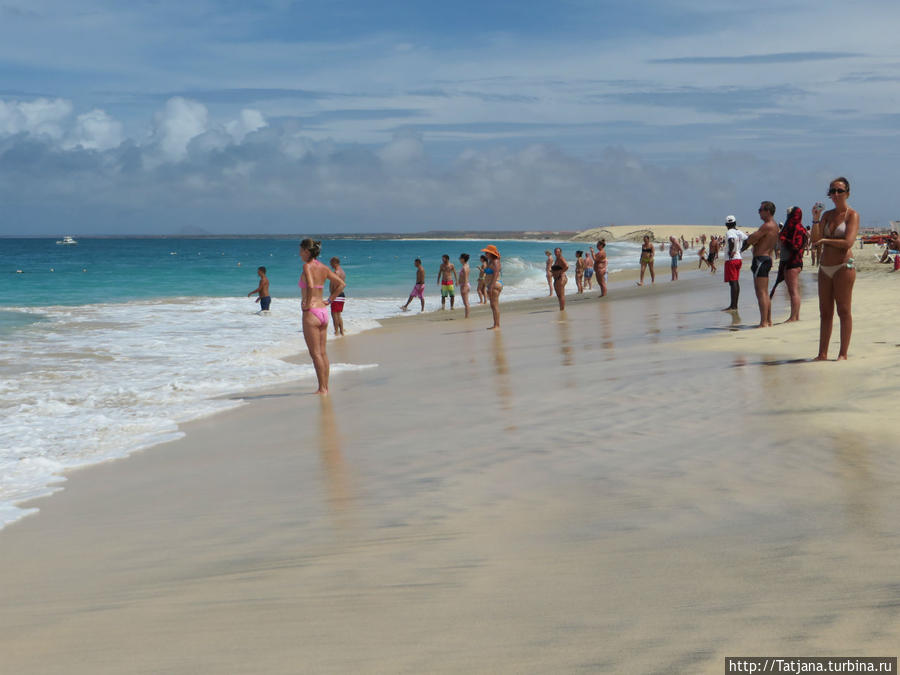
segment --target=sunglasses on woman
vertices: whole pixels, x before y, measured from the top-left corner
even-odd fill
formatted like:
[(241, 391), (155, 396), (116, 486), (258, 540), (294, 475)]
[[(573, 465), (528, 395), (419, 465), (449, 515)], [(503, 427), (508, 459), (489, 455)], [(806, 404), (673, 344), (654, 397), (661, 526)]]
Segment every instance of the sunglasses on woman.
[(838, 188), (830, 188), (827, 193), (830, 197), (830, 195), (839, 194), (843, 194), (847, 192), (847, 190)]

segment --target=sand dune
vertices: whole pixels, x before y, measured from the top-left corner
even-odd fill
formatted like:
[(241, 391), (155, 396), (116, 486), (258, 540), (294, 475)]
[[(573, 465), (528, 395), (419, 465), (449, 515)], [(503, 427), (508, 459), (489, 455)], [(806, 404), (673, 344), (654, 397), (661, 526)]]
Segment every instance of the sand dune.
[(650, 234), (653, 240), (657, 242), (663, 242), (668, 241), (669, 236), (683, 237), (687, 239), (698, 238), (702, 234), (709, 236), (713, 234), (724, 234), (726, 226), (722, 225), (624, 225), (586, 230), (573, 237), (573, 241), (595, 242), (603, 237), (609, 241), (640, 241), (644, 234)]

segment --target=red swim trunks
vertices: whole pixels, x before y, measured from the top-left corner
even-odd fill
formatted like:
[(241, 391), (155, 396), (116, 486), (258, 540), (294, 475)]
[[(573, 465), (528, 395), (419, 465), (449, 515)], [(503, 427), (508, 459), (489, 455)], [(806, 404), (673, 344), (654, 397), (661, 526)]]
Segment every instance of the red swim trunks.
[(725, 262), (724, 279), (725, 282), (739, 281), (739, 276), (742, 265), (742, 259), (735, 259), (733, 260), (729, 260)]

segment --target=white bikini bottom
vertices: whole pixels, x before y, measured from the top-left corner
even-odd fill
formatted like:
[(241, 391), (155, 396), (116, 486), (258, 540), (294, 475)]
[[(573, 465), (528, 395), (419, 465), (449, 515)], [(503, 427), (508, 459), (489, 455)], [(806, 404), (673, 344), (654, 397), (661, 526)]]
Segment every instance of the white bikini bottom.
[(854, 269), (854, 259), (850, 258), (847, 262), (835, 265), (819, 265), (819, 270), (825, 274), (828, 278), (832, 278), (836, 272), (842, 268)]

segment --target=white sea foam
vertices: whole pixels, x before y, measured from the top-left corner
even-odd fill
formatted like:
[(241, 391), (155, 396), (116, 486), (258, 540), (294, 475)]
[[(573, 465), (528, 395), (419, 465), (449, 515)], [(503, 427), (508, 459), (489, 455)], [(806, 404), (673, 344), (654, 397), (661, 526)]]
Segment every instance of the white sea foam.
[[(194, 298), (71, 307), (15, 308), (40, 313), (47, 320), (23, 328), (0, 342), (0, 416), (0, 527), (27, 514), (14, 504), (53, 492), (60, 471), (129, 454), (135, 450), (179, 437), (178, 423), (239, 406), (241, 402), (217, 397), (242, 390), (315, 376), (311, 365), (287, 363), (282, 357), (305, 351), (297, 300), (274, 301), (270, 315), (256, 315), (254, 302), (244, 299)], [(345, 323), (348, 334), (377, 326), (374, 306), (360, 316), (347, 316)], [(333, 373), (366, 366), (335, 363)]]

